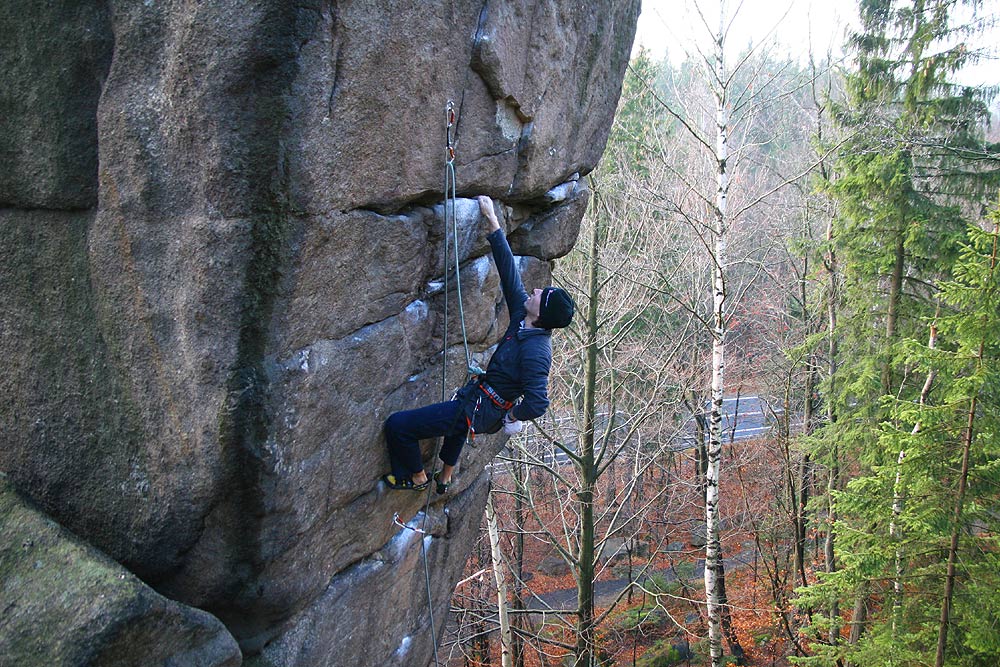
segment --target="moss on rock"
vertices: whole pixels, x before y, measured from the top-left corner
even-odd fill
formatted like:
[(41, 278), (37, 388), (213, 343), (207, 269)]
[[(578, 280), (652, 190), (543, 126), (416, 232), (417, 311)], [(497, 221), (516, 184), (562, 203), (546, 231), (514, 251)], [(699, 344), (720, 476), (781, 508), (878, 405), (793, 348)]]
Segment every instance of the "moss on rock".
[(174, 659), (179, 664), (217, 667), (232, 667), (241, 664), (241, 655), (235, 640), (218, 619), (201, 610), (188, 607), (162, 597), (108, 557), (84, 543), (23, 500), (5, 475), (0, 474), (0, 623), (0, 656), (21, 667), (100, 666), (150, 664), (167, 664)]

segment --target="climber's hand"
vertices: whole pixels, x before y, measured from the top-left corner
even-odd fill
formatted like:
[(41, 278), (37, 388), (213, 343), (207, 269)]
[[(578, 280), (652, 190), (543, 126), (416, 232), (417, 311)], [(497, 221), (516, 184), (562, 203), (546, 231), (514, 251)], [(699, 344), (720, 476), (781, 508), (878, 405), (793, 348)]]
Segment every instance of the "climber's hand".
[(487, 196), (479, 196), (477, 199), (479, 203), (480, 209), (483, 215), (487, 220), (489, 224), (489, 229), (490, 233), (500, 229), (499, 222), (495, 212), (492, 200)]
[(504, 417), (504, 432), (508, 435), (512, 435), (520, 432), (522, 428), (522, 422), (513, 418), (508, 412)]

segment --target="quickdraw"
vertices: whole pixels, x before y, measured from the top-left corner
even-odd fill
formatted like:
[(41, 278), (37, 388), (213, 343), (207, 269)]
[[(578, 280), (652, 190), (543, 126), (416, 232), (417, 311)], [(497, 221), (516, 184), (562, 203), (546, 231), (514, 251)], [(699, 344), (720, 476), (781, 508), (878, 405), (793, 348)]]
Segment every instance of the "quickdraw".
[(410, 526), (402, 522), (398, 513), (398, 512), (394, 514), (393, 519), (393, 523), (398, 526), (407, 530), (424, 535), (429, 534), (424, 530)]
[(470, 446), (474, 445), (476, 433), (474, 425), (474, 419), (478, 412), (481, 405), (482, 398), (478, 396), (475, 406), (472, 411), (472, 416), (466, 415), (465, 420), (467, 425), (469, 442)]
[(455, 159), (455, 152), (452, 132), (455, 125), (456, 117), (453, 101), (449, 100), (446, 106), (446, 164), (453, 164)]

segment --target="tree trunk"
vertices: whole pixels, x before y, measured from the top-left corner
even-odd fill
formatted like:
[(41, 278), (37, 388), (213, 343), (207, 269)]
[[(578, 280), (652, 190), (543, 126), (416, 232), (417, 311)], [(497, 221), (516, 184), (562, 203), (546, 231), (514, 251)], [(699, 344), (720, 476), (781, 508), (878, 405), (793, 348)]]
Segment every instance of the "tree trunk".
[[(519, 528), (523, 529), (528, 519), (528, 515), (523, 498), (527, 476), (520, 449), (518, 449), (517, 462), (513, 464), (515, 482), (514, 507), (515, 519)], [(524, 568), (524, 530), (518, 530), (515, 539), (514, 570), (514, 591), (513, 608), (519, 612), (525, 609), (523, 594)], [(524, 643), (520, 634), (514, 632), (512, 649), (514, 656), (515, 667), (524, 667)], [(527, 614), (517, 614), (514, 621), (516, 626), (522, 630), (526, 630), (529, 623)]]
[(600, 284), (598, 272), (599, 268), (599, 254), (600, 218), (596, 216), (591, 231), (588, 282), (589, 301), (586, 321), (583, 414), (583, 427), (578, 439), (578, 448), (581, 488), (578, 493), (580, 520), (579, 543), (577, 553), (577, 573), (578, 605), (575, 654), (576, 658), (575, 667), (591, 667), (595, 664), (594, 591), (595, 549), (595, 533), (593, 503), (593, 495), (596, 476), (594, 457), (594, 441), (596, 414), (596, 380), (598, 360), (598, 309)]
[[(809, 500), (810, 484), (809, 455), (805, 452), (799, 462), (798, 476), (799, 497), (795, 506), (794, 531), (796, 541), (795, 550), (795, 568), (799, 575), (800, 585), (807, 585), (805, 561), (805, 547), (807, 538), (806, 523), (806, 508)], [(804, 390), (803, 434), (810, 435), (815, 427), (814, 402), (813, 395), (815, 391), (817, 372), (815, 353), (809, 352), (806, 357), (806, 373)], [(811, 332), (808, 298), (805, 280), (800, 280), (800, 298), (802, 305), (802, 319), (806, 331)], [(785, 419), (790, 431), (791, 412), (786, 400)], [(803, 263), (803, 276), (808, 275), (809, 269), (808, 258)]]
[[(828, 328), (827, 343), (828, 372), (830, 379), (829, 396), (835, 395), (835, 382), (838, 365), (837, 323), (838, 319), (838, 283), (837, 259), (833, 245), (833, 217), (828, 220), (826, 235), (828, 254), (824, 262), (829, 280), (829, 293), (827, 299), (827, 324)], [(836, 508), (834, 502), (834, 493), (839, 487), (839, 449), (835, 441), (831, 447), (827, 485), (828, 514), (827, 519), (828, 526), (824, 546), (824, 568), (827, 573), (836, 572), (835, 542)], [(835, 596), (831, 601), (829, 610), (830, 628), (827, 639), (832, 646), (840, 642), (840, 614), (838, 601)], [(826, 416), (828, 424), (833, 424), (837, 417), (832, 400), (826, 400)]]
[[(694, 390), (687, 390), (686, 405), (694, 417), (695, 429), (694, 441), (695, 448), (694, 467), (695, 477), (699, 498), (705, 498), (705, 484), (708, 460), (707, 445), (707, 420), (705, 419), (704, 404), (698, 392)], [(696, 363), (693, 353), (692, 358), (692, 368)]]
[[(953, 596), (960, 531), (960, 523), (969, 474), (969, 462), (974, 430), (978, 394), (971, 397), (967, 418), (967, 422), (963, 439), (962, 459), (958, 490), (954, 506), (944, 593), (940, 618), (935, 667), (942, 667), (946, 648), (951, 604)], [(982, 367), (985, 348), (985, 341), (980, 340), (976, 365)], [(997, 238), (994, 234), (991, 271), (997, 266)]]
[[(901, 449), (898, 454), (897, 460), (893, 494), (892, 516), (889, 527), (889, 534), (890, 540), (894, 545), (894, 573), (892, 603), (891, 628), (893, 637), (897, 636), (902, 615), (903, 598), (904, 594), (903, 579), (905, 568), (904, 553), (901, 545), (902, 537), (899, 521), (902, 514), (905, 497), (905, 492), (902, 479), (903, 465), (906, 455), (906, 449)], [(919, 421), (914, 427), (912, 434), (919, 433)]]
[(578, 612), (576, 646), (575, 654), (576, 658), (575, 667), (592, 667), (596, 664), (595, 659), (596, 653), (594, 619), (594, 539), (592, 491), (580, 491), (581, 526), (578, 579), (577, 583), (578, 593)]
[[(969, 473), (969, 462), (975, 422), (975, 416), (978, 398), (978, 393), (971, 397), (963, 441), (962, 459), (958, 490), (952, 517), (952, 526), (944, 593), (940, 618), (935, 667), (942, 667), (946, 648), (951, 604), (953, 596), (960, 531), (960, 523)], [(993, 243), (990, 270), (992, 275), (997, 266), (998, 252), (998, 232), (1000, 232), (1000, 221), (993, 230)], [(976, 361), (978, 371), (982, 367), (985, 350), (985, 341), (980, 339)]]
[[(723, 569), (718, 525), (720, 468), (722, 444), (722, 428), (725, 370), (724, 360), (726, 327), (725, 301), (726, 297), (725, 270), (727, 259), (727, 203), (729, 176), (727, 169), (729, 120), (725, 88), (716, 88), (716, 142), (717, 190), (714, 214), (713, 303), (711, 409), (709, 423), (709, 441), (705, 496), (706, 542), (705, 586), (707, 607), (709, 645), (712, 667), (721, 667), (723, 654), (722, 641), (721, 614), (717, 580), (723, 575)], [(724, 34), (722, 22), (724, 13), (720, 13), (720, 24), (716, 45), (716, 76), (720, 86), (725, 79), (723, 54)]]
[[(977, 397), (973, 396), (970, 402), (967, 424), (963, 440), (962, 462), (957, 495), (952, 518), (953, 523), (951, 533), (944, 593), (940, 618), (935, 667), (943, 667), (950, 617), (950, 611), (954, 588), (960, 531), (960, 524), (969, 471), (969, 462), (977, 401)], [(984, 349), (981, 343), (978, 358), (982, 359)]]
[(856, 597), (852, 616), (851, 629), (848, 640), (851, 645), (856, 645), (863, 634), (868, 615), (868, 606), (869, 594), (866, 585), (864, 590)]
[[(835, 536), (836, 510), (833, 498), (834, 492), (838, 489), (839, 475), (839, 465), (837, 461), (839, 454), (838, 448), (835, 443), (831, 455), (832, 463), (829, 472), (827, 491), (828, 503), (828, 527), (826, 537), (824, 541), (824, 570), (828, 573), (833, 573), (837, 571), (835, 555)], [(838, 600), (835, 596), (830, 602), (829, 613), (830, 625), (828, 640), (831, 645), (837, 645), (840, 640), (840, 613)]]
[(722, 562), (718, 579), (717, 578), (718, 594), (721, 611), (721, 620), (723, 632), (727, 642), (731, 654), (735, 659), (737, 665), (745, 665), (745, 654), (733, 628), (726, 590), (725, 581), (725, 569), (724, 562)]
[(506, 580), (504, 574), (496, 517), (491, 492), (487, 497), (486, 514), (487, 526), (490, 544), (492, 566), (496, 583), (498, 612), (500, 627), (501, 667), (513, 667), (511, 631), (508, 612), (507, 589)]
[[(903, 596), (903, 577), (905, 569), (904, 553), (901, 547), (902, 537), (899, 522), (905, 500), (905, 491), (902, 480), (903, 465), (906, 454), (906, 449), (900, 449), (897, 459), (897, 467), (894, 486), (894, 495), (891, 521), (889, 530), (890, 538), (895, 543), (895, 577), (893, 583), (893, 602), (892, 627), (893, 637), (897, 633), (902, 614)], [(928, 373), (919, 398), (919, 405), (925, 406), (928, 396), (937, 372), (932, 368)], [(937, 332), (936, 325), (931, 324), (928, 345), (931, 350), (935, 349)], [(911, 435), (917, 435), (921, 429), (921, 423), (919, 419), (912, 428)]]
[(803, 454), (799, 462), (798, 471), (798, 476), (799, 497), (796, 505), (795, 528), (796, 541), (794, 558), (796, 570), (799, 577), (800, 585), (804, 586), (808, 584), (806, 569), (807, 518), (807, 506), (809, 499), (809, 455)]
[[(479, 578), (475, 586), (476, 591), (475, 614), (476, 619), (473, 623), (474, 633), (473, 645), (471, 653), (476, 664), (486, 666), (490, 664), (490, 639), (486, 624), (486, 620), (491, 610), (486, 608), (487, 595), (485, 578)], [(479, 539), (478, 556), (479, 564), (484, 564), (486, 560), (485, 548), (483, 542)]]
[[(882, 394), (890, 394), (892, 390), (892, 373), (890, 348), (897, 328), (899, 302), (902, 292), (902, 282), (904, 270), (905, 250), (903, 232), (899, 231), (896, 240), (893, 269), (890, 280), (884, 342), (881, 382)], [(870, 592), (866, 586), (856, 599), (849, 640), (851, 645), (855, 645), (864, 633), (870, 596)]]
[(891, 365), (889, 348), (895, 335), (898, 319), (899, 304), (902, 292), (902, 283), (905, 265), (905, 249), (903, 232), (899, 231), (896, 242), (893, 268), (890, 281), (886, 321), (885, 338), (886, 349), (882, 351), (884, 356), (882, 368), (881, 386), (884, 394), (892, 393)]

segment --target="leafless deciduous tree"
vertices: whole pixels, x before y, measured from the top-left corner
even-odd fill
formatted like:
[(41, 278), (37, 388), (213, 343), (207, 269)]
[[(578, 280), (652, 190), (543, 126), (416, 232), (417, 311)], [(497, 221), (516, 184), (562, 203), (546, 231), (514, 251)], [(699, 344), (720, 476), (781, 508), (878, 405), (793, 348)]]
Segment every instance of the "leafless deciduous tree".
[[(692, 3), (693, 13), (705, 39), (695, 42), (689, 60), (660, 99), (662, 107), (673, 120), (673, 145), (682, 144), (683, 161), (659, 161), (667, 177), (655, 195), (660, 208), (687, 225), (700, 241), (701, 259), (697, 264), (706, 268), (710, 300), (696, 299), (687, 303), (705, 330), (711, 351), (706, 455), (704, 463), (706, 546), (705, 589), (710, 654), (713, 665), (721, 665), (724, 637), (738, 660), (743, 652), (733, 633), (726, 631), (728, 612), (719, 524), (722, 492), (724, 398), (727, 388), (737, 384), (727, 372), (729, 345), (734, 317), (746, 312), (751, 294), (761, 304), (761, 285), (768, 284), (768, 269), (780, 244), (766, 241), (768, 205), (782, 189), (804, 177), (817, 161), (813, 155), (781, 164), (768, 155), (786, 138), (775, 135), (778, 124), (770, 122), (776, 114), (788, 112), (788, 105), (810, 81), (786, 76), (789, 63), (779, 64), (769, 59), (765, 49), (752, 48), (735, 57), (727, 48), (727, 35), (736, 15), (724, 1), (716, 9), (717, 24), (704, 10), (708, 4)], [(743, 359), (738, 361), (744, 373), (751, 368)], [(700, 412), (702, 405), (691, 406)]]

